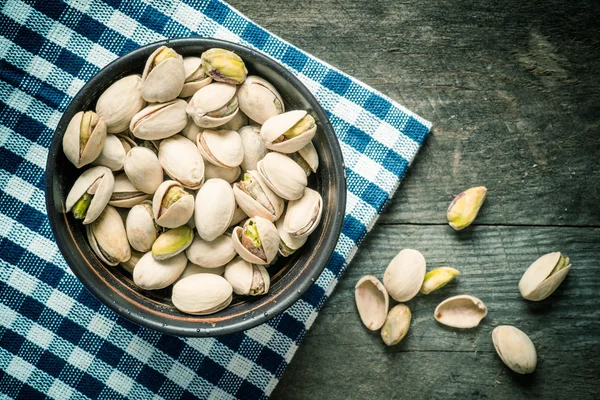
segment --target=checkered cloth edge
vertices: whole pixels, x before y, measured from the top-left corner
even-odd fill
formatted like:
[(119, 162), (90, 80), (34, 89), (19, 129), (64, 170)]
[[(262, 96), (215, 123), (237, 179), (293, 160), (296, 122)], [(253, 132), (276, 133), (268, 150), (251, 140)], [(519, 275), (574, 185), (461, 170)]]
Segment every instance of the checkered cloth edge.
[[(44, 395), (57, 399), (130, 397), (136, 399), (194, 397), (216, 399), (244, 398), (251, 399), (265, 398), (271, 393), (313, 321), (364, 238), (388, 202), (429, 131), (430, 124), (383, 95), (269, 33), (221, 1), (71, 0), (63, 2), (8, 0), (0, 2), (0, 391), (2, 397), (32, 399)], [(243, 333), (214, 339), (176, 338), (134, 325), (95, 300), (72, 274), (55, 245), (46, 215), (43, 188), (47, 150), (62, 112), (84, 83), (112, 60), (140, 46), (167, 38), (187, 36), (215, 37), (245, 44), (260, 50), (284, 64), (311, 90), (328, 114), (342, 148), (347, 173), (348, 197), (344, 227), (333, 257), (318, 280), (302, 298), (281, 315), (260, 326)]]

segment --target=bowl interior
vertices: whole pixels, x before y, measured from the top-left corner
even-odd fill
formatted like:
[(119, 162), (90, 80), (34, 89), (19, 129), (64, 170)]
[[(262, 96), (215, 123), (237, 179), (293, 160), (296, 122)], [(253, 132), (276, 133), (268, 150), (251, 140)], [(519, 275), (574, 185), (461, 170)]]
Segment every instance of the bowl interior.
[(58, 245), (72, 270), (90, 291), (108, 306), (133, 322), (168, 333), (187, 336), (213, 336), (241, 331), (257, 325), (285, 310), (314, 282), (331, 256), (340, 233), (345, 209), (345, 183), (343, 163), (338, 142), (325, 113), (310, 93), (292, 74), (279, 64), (261, 53), (232, 43), (213, 39), (189, 38), (168, 41), (168, 45), (184, 56), (199, 56), (207, 48), (218, 47), (233, 50), (243, 58), (250, 74), (262, 76), (276, 87), (284, 100), (286, 110), (306, 109), (317, 119), (318, 131), (313, 142), (320, 158), (319, 171), (309, 177), (309, 185), (320, 193), (323, 199), (323, 213), (320, 225), (310, 236), (304, 247), (288, 258), (281, 258), (268, 269), (271, 276), (271, 288), (267, 295), (258, 297), (236, 296), (230, 306), (215, 314), (204, 316), (187, 315), (178, 311), (170, 300), (171, 290), (145, 291), (136, 287), (130, 275), (120, 267), (111, 267), (102, 263), (88, 245), (83, 225), (69, 214), (64, 214), (65, 200), (69, 190), (80, 173), (67, 159), (62, 152), (62, 136), (72, 116), (80, 110), (93, 109), (100, 94), (119, 78), (134, 73), (141, 74), (147, 57), (165, 41), (143, 47), (118, 59), (103, 69), (85, 85), (75, 97), (59, 123), (51, 146), (47, 168), (47, 203), (49, 219)]

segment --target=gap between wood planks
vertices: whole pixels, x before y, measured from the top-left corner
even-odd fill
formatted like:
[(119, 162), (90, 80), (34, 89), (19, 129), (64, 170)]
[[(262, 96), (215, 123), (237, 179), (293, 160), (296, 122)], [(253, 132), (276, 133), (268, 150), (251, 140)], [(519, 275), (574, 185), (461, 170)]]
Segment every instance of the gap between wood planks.
[[(571, 228), (594, 229), (600, 228), (600, 225), (588, 225), (546, 224), (527, 224), (505, 223), (480, 223), (478, 224), (470, 224), (471, 227), (479, 226), (492, 227), (523, 227), (546, 228)], [(378, 221), (375, 225), (382, 225), (391, 226), (395, 225), (410, 226), (444, 226), (449, 224), (447, 223), (430, 223), (426, 222), (422, 223), (414, 222), (394, 222)]]

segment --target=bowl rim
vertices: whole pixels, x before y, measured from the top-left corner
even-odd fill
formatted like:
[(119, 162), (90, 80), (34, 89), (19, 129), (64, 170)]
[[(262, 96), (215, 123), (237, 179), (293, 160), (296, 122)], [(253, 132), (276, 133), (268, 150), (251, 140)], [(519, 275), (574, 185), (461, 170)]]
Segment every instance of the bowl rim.
[[(231, 334), (247, 330), (264, 323), (285, 311), (298, 300), (316, 281), (325, 268), (332, 256), (340, 236), (345, 215), (346, 197), (346, 174), (340, 145), (334, 130), (326, 113), (320, 104), (309, 90), (294, 74), (278, 61), (262, 52), (251, 47), (224, 40), (204, 37), (184, 37), (180, 38), (167, 39), (147, 44), (117, 58), (98, 71), (93, 77), (89, 79), (73, 98), (63, 113), (53, 135), (47, 158), (45, 184), (46, 207), (51, 229), (58, 247), (72, 272), (89, 292), (102, 303), (122, 317), (138, 325), (172, 335), (187, 337), (213, 337)], [(59, 232), (64, 221), (56, 211), (53, 187), (55, 171), (54, 159), (62, 147), (62, 138), (57, 135), (59, 127), (68, 125), (68, 121), (64, 121), (75, 98), (83, 93), (94, 91), (90, 89), (106, 80), (102, 72), (114, 66), (135, 59), (142, 53), (150, 53), (162, 45), (171, 45), (181, 47), (198, 44), (198, 42), (208, 47), (227, 46), (242, 54), (249, 53), (262, 64), (266, 65), (294, 86), (311, 106), (319, 121), (324, 135), (330, 139), (334, 174), (338, 179), (337, 189), (334, 193), (335, 201), (328, 206), (335, 207), (331, 229), (324, 232), (324, 238), (319, 252), (315, 254), (313, 261), (319, 266), (313, 269), (302, 279), (296, 280), (296, 287), (287, 289), (291, 293), (281, 297), (279, 301), (266, 303), (263, 310), (252, 317), (213, 327), (205, 327), (200, 330), (190, 329), (183, 332), (181, 327), (162, 323), (132, 312), (127, 312), (115, 302), (111, 291), (102, 290), (101, 286), (95, 285), (83, 271), (83, 267), (72, 267), (78, 264), (80, 255), (74, 254), (63, 240), (58, 240)]]

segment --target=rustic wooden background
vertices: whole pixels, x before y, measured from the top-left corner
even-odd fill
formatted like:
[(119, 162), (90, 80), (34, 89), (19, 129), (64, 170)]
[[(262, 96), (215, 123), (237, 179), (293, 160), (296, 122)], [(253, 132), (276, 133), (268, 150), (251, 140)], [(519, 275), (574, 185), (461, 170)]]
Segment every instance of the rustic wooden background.
[[(376, 225), (300, 347), (274, 393), (275, 399), (528, 398), (600, 399), (600, 91), (600, 6), (597, 0), (509, 0), (501, 1), (443, 0), (365, 0), (355, 1), (333, 0), (309, 1), (229, 0), (232, 5), (270, 31), (370, 85), (433, 122), (434, 128), (387, 211)], [(381, 275), (396, 252), (407, 247), (421, 250), (431, 268), (444, 265), (456, 266), (463, 274), (441, 291), (409, 301), (414, 316), (408, 336), (398, 345), (387, 349), (378, 336), (362, 327), (354, 308), (353, 286), (363, 274)], [(565, 282), (551, 298), (538, 304), (525, 301), (518, 296), (517, 283), (527, 266), (540, 255), (558, 249), (573, 259), (573, 269)], [(520, 376), (507, 369), (495, 354), (491, 340), (491, 330), (499, 324), (514, 324), (530, 335), (538, 350), (538, 368), (531, 376)], [(460, 331), (444, 328), (433, 320), (433, 309), (445, 297), (465, 293), (480, 297), (490, 310), (478, 329)], [(462, 190), (475, 185), (486, 185), (489, 195), (474, 227), (458, 234), (446, 225), (445, 210), (451, 198)]]

